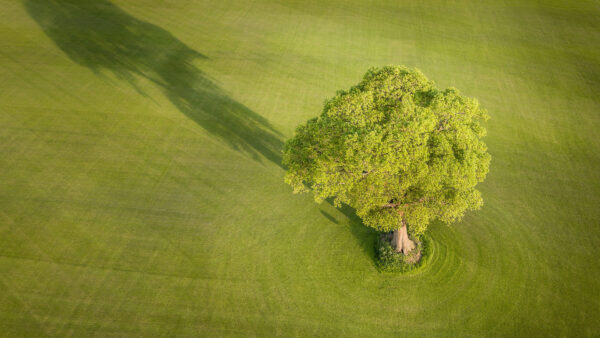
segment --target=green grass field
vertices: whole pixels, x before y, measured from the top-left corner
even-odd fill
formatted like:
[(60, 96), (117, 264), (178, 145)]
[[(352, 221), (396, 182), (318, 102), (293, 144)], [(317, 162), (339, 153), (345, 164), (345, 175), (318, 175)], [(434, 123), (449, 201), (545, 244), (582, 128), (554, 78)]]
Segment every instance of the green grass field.
[[(269, 336), (273, 335), (328, 336), (600, 336), (600, 4), (596, 1), (426, 1), (335, 1), (0, 0), (0, 336)], [(352, 212), (314, 203), (310, 195), (294, 195), (283, 182), (284, 171), (279, 165), (281, 145), (299, 124), (319, 113), (325, 99), (357, 82), (369, 67), (392, 64), (418, 67), (440, 87), (455, 86), (468, 96), (477, 97), (491, 115), (486, 141), (493, 158), (489, 176), (480, 186), (486, 205), (451, 227), (432, 223), (433, 254), (430, 263), (416, 275), (379, 274), (374, 261), (375, 232), (364, 227)]]

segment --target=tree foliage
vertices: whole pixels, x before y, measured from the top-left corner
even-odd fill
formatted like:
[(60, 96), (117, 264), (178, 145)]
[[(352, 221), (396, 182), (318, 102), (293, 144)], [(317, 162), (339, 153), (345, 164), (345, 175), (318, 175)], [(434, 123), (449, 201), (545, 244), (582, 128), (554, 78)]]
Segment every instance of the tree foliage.
[(465, 97), (455, 88), (440, 90), (418, 70), (404, 67), (389, 66), (370, 69), (359, 84), (346, 91), (341, 91), (325, 103), (322, 114), (297, 128), (295, 135), (285, 144), (283, 162), (288, 169), (285, 180), (297, 192), (312, 190), (317, 203), (332, 197), (336, 207), (344, 203), (353, 207), (366, 225), (381, 231), (390, 231), (398, 228), (404, 219), (413, 235), (423, 234), (431, 220), (438, 218), (448, 224), (461, 218), (467, 210), (479, 209), (483, 202), (480, 192), (474, 188), (477, 183), (483, 181), (488, 171), (491, 158), (482, 139), (486, 132), (480, 122), (488, 118), (486, 110), (482, 109), (476, 99)]

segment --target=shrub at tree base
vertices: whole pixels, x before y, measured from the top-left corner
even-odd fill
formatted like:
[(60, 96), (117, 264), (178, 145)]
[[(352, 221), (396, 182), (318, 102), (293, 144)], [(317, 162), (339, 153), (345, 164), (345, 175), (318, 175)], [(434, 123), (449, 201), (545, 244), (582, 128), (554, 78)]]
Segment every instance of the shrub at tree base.
[(376, 245), (377, 265), (380, 271), (389, 272), (400, 272), (404, 273), (409, 272), (414, 272), (428, 263), (431, 253), (430, 244), (430, 239), (426, 236), (413, 240), (416, 244), (415, 248), (409, 253), (405, 255), (396, 251), (391, 240), (393, 237), (392, 232), (379, 235)]

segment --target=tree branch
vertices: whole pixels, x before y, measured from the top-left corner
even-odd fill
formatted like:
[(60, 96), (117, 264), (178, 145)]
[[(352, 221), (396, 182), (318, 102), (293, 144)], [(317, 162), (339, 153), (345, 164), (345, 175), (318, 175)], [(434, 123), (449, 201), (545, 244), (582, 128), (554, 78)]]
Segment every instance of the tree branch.
[(399, 203), (389, 203), (382, 206), (384, 208), (389, 208), (404, 207), (414, 205), (420, 203), (421, 203), (426, 200), (425, 196), (417, 201), (409, 203), (403, 203), (405, 204)]

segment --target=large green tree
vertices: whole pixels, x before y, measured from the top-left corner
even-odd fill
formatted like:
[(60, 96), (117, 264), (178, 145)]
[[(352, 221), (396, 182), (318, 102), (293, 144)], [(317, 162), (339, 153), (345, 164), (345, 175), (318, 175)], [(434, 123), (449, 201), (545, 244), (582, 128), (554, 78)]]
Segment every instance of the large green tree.
[(403, 67), (389, 66), (369, 70), (359, 84), (346, 91), (341, 91), (325, 103), (322, 114), (297, 128), (295, 135), (285, 144), (283, 162), (288, 169), (285, 179), (297, 192), (312, 190), (317, 203), (331, 197), (336, 207), (344, 203), (354, 208), (365, 224), (380, 231), (394, 231), (393, 244), (398, 252), (408, 253), (416, 246), (411, 239), (424, 233), (430, 221), (437, 218), (449, 224), (461, 218), (466, 211), (480, 208), (483, 202), (480, 192), (474, 188), (487, 174), (491, 158), (482, 139), (486, 132), (479, 122), (489, 118), (476, 99), (463, 96), (454, 87), (440, 91), (419, 70)]

